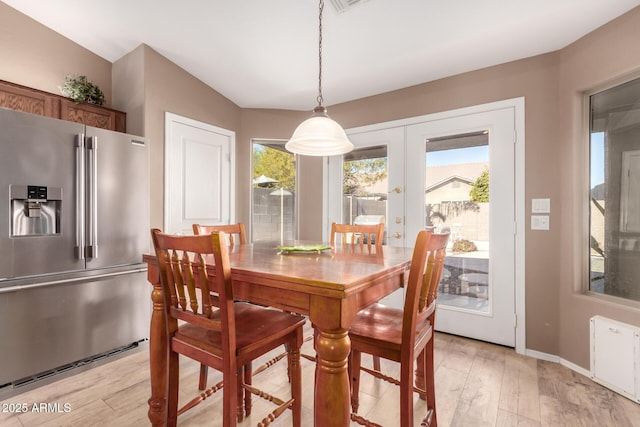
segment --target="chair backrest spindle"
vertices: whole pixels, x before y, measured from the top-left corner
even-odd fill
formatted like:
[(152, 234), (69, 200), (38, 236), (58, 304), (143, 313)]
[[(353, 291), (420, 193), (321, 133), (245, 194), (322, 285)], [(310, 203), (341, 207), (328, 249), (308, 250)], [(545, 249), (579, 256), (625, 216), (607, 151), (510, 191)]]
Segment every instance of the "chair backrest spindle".
[(360, 225), (344, 224), (332, 223), (330, 235), (330, 242), (333, 247), (336, 244), (338, 235), (342, 246), (358, 246), (362, 248), (366, 245), (369, 249), (373, 246), (379, 249), (382, 245), (384, 236), (384, 223)]

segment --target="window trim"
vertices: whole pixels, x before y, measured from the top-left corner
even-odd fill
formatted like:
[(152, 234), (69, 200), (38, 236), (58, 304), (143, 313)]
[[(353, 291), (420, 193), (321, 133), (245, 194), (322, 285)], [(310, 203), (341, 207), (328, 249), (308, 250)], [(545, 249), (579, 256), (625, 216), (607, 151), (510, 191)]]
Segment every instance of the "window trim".
[(575, 221), (574, 230), (579, 237), (573, 239), (574, 253), (574, 265), (577, 270), (574, 282), (574, 294), (580, 294), (598, 301), (606, 302), (633, 308), (640, 308), (640, 302), (622, 297), (591, 291), (590, 286), (590, 256), (591, 246), (590, 242), (591, 226), (591, 190), (590, 186), (591, 166), (591, 124), (590, 97), (636, 79), (640, 79), (640, 69), (634, 71), (594, 86), (592, 89), (584, 91), (581, 95), (582, 111), (582, 119), (578, 137), (579, 145), (574, 149), (580, 162), (578, 173), (581, 182), (574, 187), (579, 188), (580, 208), (582, 215), (582, 221)]

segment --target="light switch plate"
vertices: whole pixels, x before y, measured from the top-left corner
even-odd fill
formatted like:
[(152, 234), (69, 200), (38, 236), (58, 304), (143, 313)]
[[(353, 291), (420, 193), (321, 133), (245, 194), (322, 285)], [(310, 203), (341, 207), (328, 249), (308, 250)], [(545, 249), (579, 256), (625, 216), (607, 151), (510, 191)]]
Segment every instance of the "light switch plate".
[(532, 215), (531, 218), (531, 230), (549, 230), (549, 216), (547, 215)]
[(544, 198), (542, 199), (532, 199), (531, 210), (532, 213), (550, 213), (550, 199), (548, 198)]

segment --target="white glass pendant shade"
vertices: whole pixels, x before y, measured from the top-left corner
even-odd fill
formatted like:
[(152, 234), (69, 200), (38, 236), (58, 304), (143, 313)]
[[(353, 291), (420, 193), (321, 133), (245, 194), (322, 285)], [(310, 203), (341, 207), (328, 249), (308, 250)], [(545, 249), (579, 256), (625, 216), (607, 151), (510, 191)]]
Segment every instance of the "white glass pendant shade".
[(318, 106), (314, 110), (314, 114), (308, 119), (302, 122), (295, 130), (290, 140), (286, 143), (285, 148), (289, 151), (295, 154), (314, 156), (330, 156), (344, 154), (354, 149), (353, 145), (348, 139), (345, 132), (339, 124), (327, 116), (325, 107)]

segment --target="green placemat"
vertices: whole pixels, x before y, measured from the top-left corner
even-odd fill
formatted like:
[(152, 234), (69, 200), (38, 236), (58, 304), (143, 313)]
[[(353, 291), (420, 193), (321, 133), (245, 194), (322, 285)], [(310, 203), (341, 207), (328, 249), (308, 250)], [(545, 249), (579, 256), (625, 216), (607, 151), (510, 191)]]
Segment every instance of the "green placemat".
[(324, 244), (299, 244), (301, 245), (285, 246), (277, 246), (278, 250), (283, 253), (318, 253), (326, 250), (330, 250), (331, 246)]

